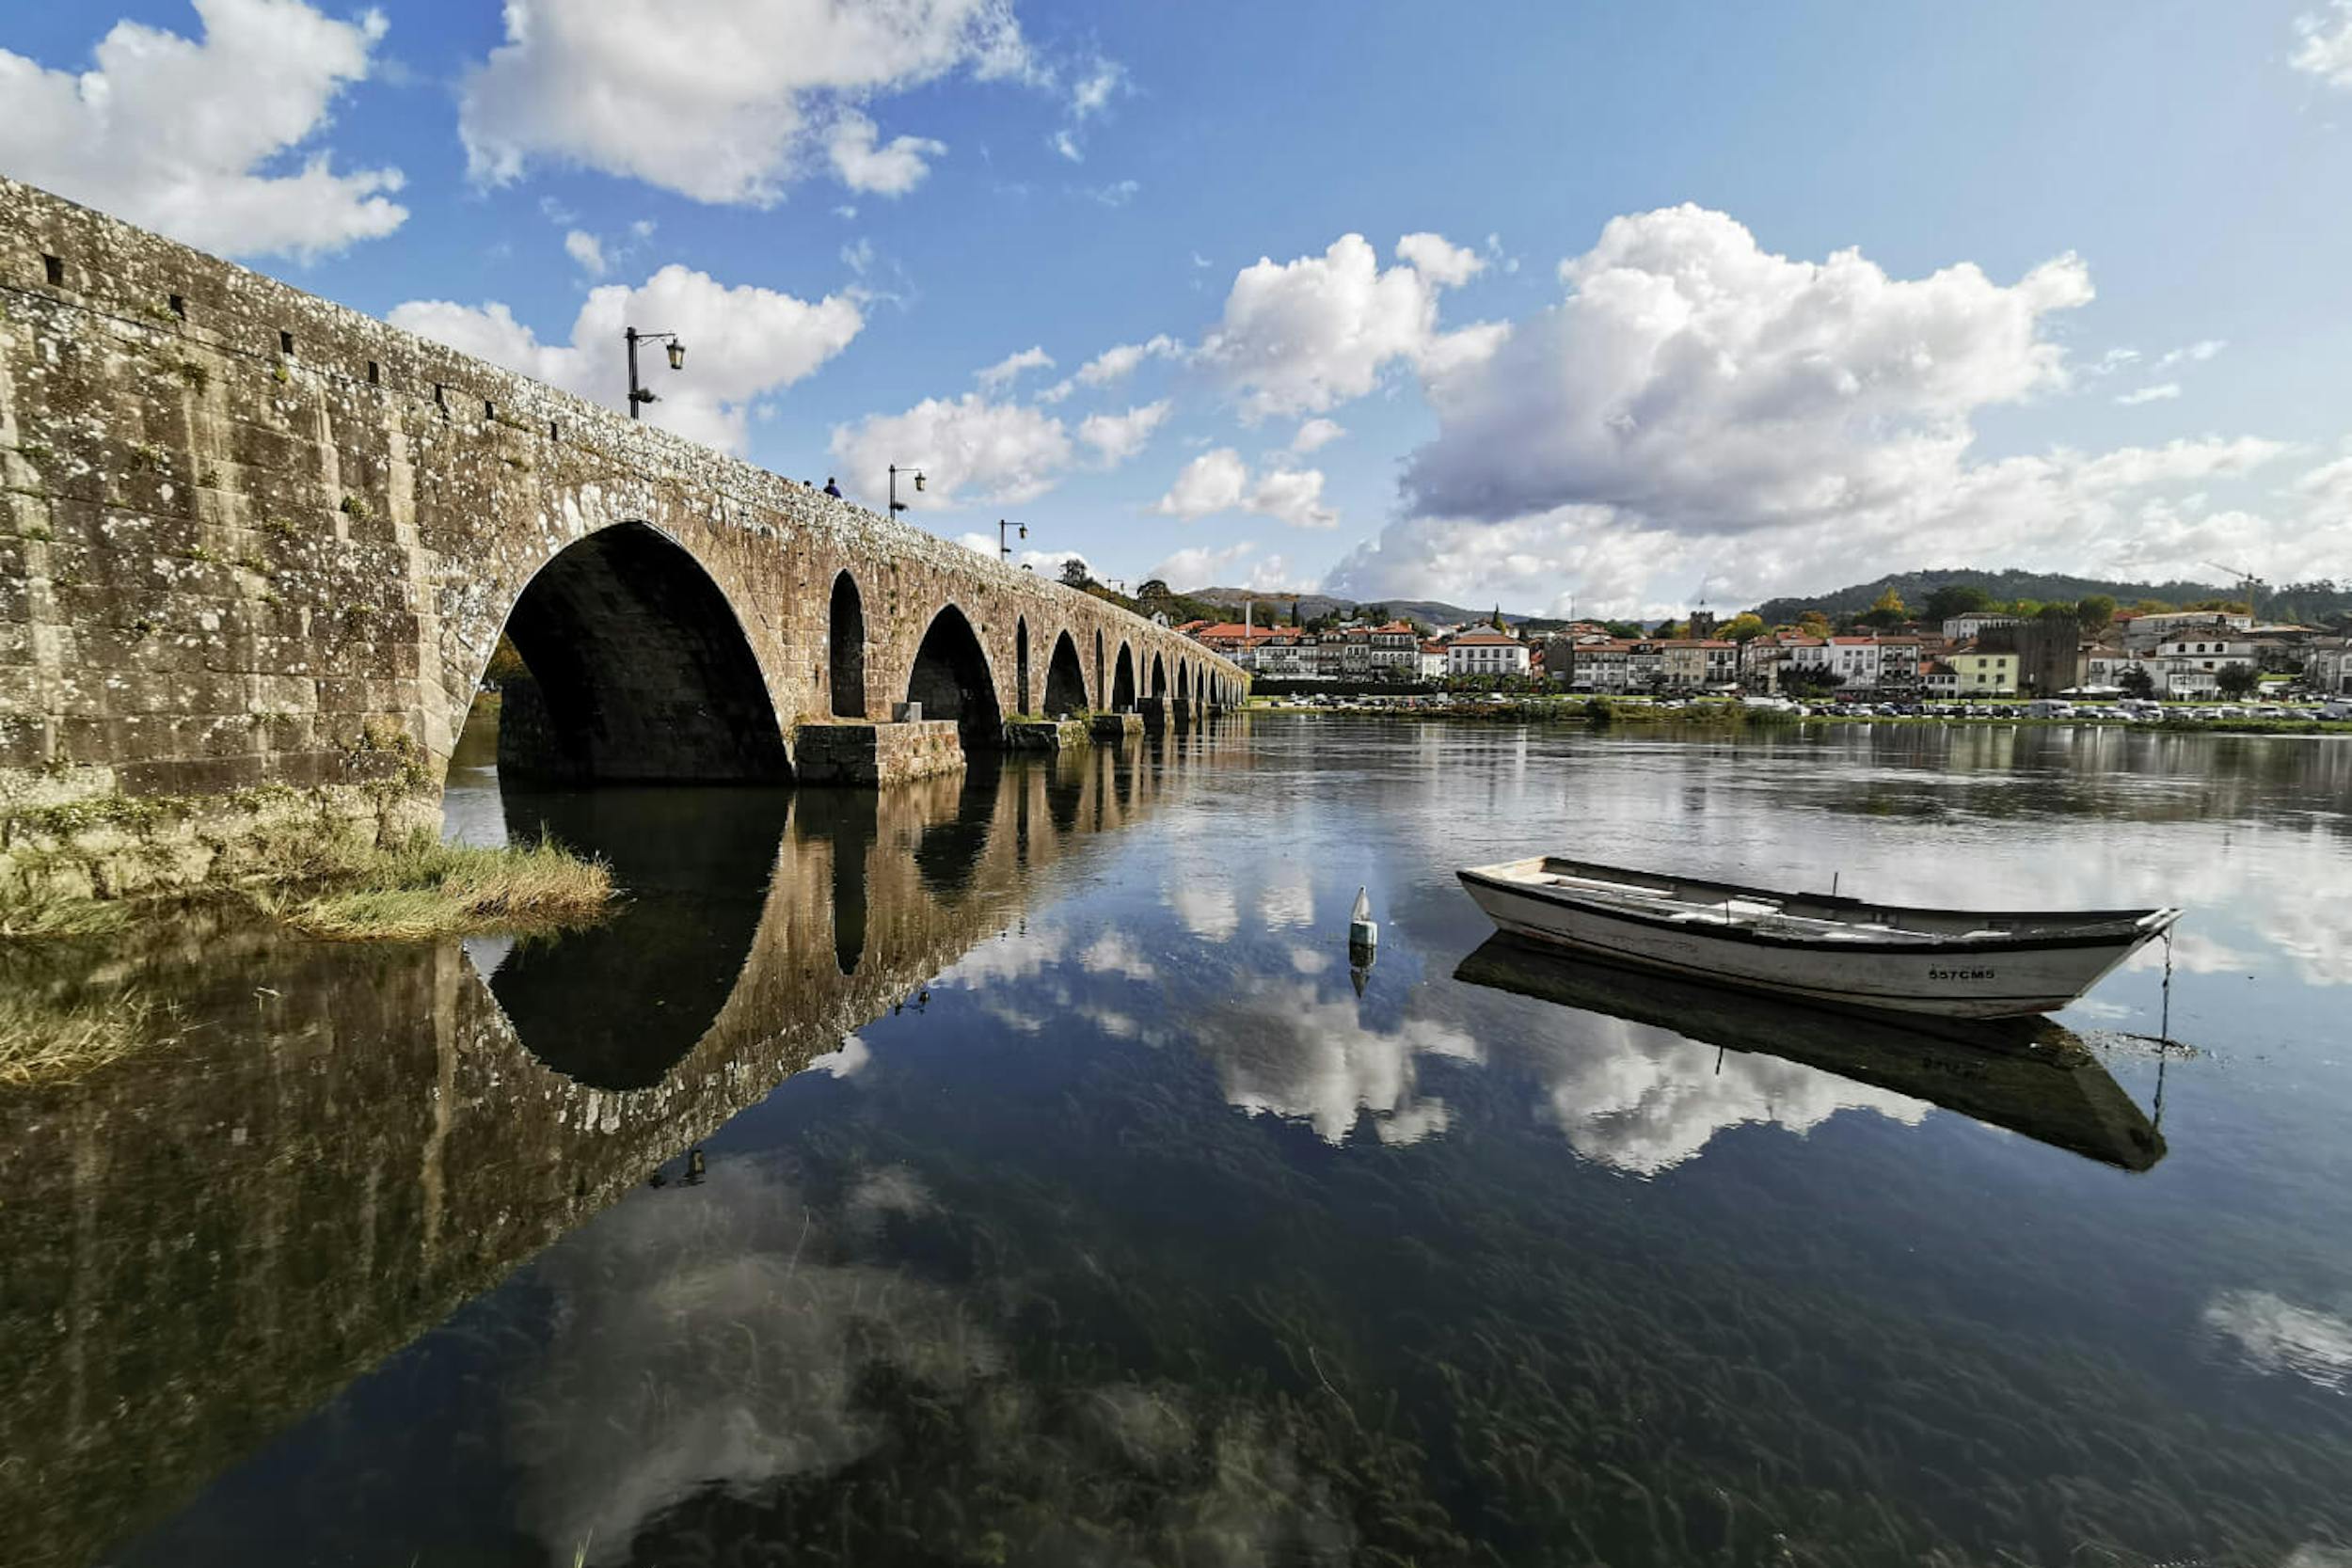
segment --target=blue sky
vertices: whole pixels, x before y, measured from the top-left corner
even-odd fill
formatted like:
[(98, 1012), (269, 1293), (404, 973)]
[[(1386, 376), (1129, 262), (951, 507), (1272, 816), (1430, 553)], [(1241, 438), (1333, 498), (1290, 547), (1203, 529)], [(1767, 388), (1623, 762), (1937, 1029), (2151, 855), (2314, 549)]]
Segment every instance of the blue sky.
[(343, 9), (286, 0), (12, 8), (0, 22), (0, 168), (620, 406), (620, 325), (684, 331), (691, 352), (650, 415), (773, 468), (877, 499), (882, 463), (925, 464), (932, 484), (914, 520), (956, 538), (1025, 521), (1040, 562), (1076, 550), (1104, 575), (1629, 613), (1736, 603), (1927, 564), (2026, 565), (2161, 578), (2220, 560), (2281, 579), (2352, 572), (2352, 5), (2342, 0), (1894, 6), (1218, 4), (1061, 7), (987, 0), (524, 0)]

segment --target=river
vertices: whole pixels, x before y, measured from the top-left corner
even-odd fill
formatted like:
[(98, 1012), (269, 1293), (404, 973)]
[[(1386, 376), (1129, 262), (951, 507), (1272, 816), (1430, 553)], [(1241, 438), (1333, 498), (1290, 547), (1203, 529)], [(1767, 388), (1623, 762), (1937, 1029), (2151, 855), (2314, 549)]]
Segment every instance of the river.
[[(889, 794), (649, 790), (507, 796), (479, 760), (452, 773), (450, 830), (475, 840), (548, 829), (610, 857), (630, 900), (607, 927), (556, 940), (384, 946), (298, 942), (219, 917), (104, 944), (0, 953), (0, 981), (50, 999), (143, 997), (169, 1041), (64, 1087), (0, 1092), (0, 1560), (32, 1565), (1444, 1562), (2352, 1564), (2352, 744), (2315, 738), (1895, 725), (1680, 737), (1321, 718), (1255, 719), (1063, 759), (1021, 759)], [(1920, 903), (2185, 905), (2183, 927), (2061, 1017), (2063, 1048), (2023, 1057), (1537, 962), (1495, 944), (1453, 869), (1565, 846), (1602, 858)], [(1375, 963), (1351, 967), (1345, 919), (1360, 885), (1382, 927)]]

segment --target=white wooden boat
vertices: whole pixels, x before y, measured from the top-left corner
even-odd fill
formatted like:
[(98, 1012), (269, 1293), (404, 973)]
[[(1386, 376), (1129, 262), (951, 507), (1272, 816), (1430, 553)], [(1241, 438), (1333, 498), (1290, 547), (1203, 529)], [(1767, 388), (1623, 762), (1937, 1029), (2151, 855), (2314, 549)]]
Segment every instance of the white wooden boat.
[(1545, 856), (1459, 871), (1468, 893), (1502, 929), (1539, 942), (1596, 954), (1614, 961), (1837, 1005), (1967, 1018), (2020, 1016), (2053, 1011), (2073, 1002), (2144, 943), (2169, 930), (2183, 911), (2173, 908), (2067, 911), (1993, 911), (1880, 905), (1851, 897), (1772, 891)]

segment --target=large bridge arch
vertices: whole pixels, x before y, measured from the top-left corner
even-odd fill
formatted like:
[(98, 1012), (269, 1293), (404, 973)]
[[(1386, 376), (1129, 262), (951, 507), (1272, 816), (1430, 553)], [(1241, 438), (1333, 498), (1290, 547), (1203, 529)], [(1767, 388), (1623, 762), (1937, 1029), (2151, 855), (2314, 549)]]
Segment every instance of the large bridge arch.
[(1114, 712), (1123, 712), (1135, 707), (1136, 697), (1135, 663), (1129, 644), (1122, 640), (1119, 648), (1113, 679), (1110, 707)]
[(955, 720), (966, 749), (1001, 745), (1003, 716), (994, 678), (984, 648), (968, 617), (951, 602), (934, 613), (916, 650), (909, 671), (905, 700), (921, 704), (925, 720)]
[(1043, 711), (1048, 717), (1062, 718), (1091, 706), (1076, 644), (1066, 628), (1057, 637), (1047, 670), (1043, 700)]
[(592, 532), (559, 550), (533, 573), (507, 612), (503, 629), (531, 671), (531, 679), (507, 683), (500, 731), (500, 768), (519, 776), (563, 781), (735, 782), (787, 779), (790, 771), (781, 723), (749, 637), (727, 596), (691, 552), (644, 521), (627, 521)]
[(1155, 650), (1152, 656), (1149, 693), (1154, 700), (1167, 695), (1167, 670), (1163, 656)]

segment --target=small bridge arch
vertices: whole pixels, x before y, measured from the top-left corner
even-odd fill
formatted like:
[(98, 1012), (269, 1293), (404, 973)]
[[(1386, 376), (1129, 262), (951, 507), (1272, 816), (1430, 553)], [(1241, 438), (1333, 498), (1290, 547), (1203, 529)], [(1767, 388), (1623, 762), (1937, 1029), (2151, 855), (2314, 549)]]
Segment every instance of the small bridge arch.
[(831, 713), (836, 718), (866, 718), (866, 634), (862, 594), (851, 573), (845, 568), (835, 576), (830, 595), (828, 614), (828, 663)]
[(1076, 646), (1069, 631), (1063, 630), (1057, 638), (1047, 670), (1042, 709), (1048, 717), (1063, 718), (1090, 706), (1084, 674)]
[(1119, 649), (1111, 690), (1110, 707), (1116, 712), (1124, 712), (1134, 707), (1136, 700), (1135, 663), (1129, 645), (1122, 640)]

